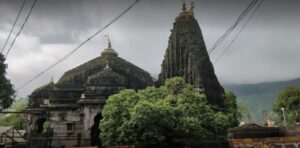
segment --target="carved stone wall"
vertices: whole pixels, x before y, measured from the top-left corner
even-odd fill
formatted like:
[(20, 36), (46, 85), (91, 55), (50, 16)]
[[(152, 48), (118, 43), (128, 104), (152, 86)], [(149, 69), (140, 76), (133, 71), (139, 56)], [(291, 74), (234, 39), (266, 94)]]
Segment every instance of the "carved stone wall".
[(200, 28), (198, 23), (194, 16), (186, 11), (182, 11), (176, 19), (176, 20), (171, 31), (172, 32), (169, 38), (169, 42), (164, 57), (161, 67), (161, 72), (158, 81), (158, 85), (162, 85), (166, 79), (176, 76), (180, 76), (184, 77), (186, 81), (194, 86), (196, 90), (204, 92), (208, 98), (208, 102), (215, 106), (219, 108), (224, 108), (224, 90), (220, 84), (215, 74), (213, 66), (210, 60)]

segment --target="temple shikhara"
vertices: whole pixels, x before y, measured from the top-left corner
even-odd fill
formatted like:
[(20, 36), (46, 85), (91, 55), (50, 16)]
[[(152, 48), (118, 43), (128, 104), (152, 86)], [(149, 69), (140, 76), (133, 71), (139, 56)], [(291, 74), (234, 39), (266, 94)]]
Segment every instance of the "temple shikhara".
[(188, 11), (184, 3), (183, 2), (182, 11), (176, 18), (173, 24), (173, 28), (170, 35), (167, 49), (162, 64), (162, 68), (161, 73), (159, 76), (158, 84), (163, 84), (166, 79), (176, 76), (181, 76), (189, 83), (193, 85), (196, 91), (204, 92), (208, 98), (208, 102), (215, 106), (216, 108), (220, 109), (224, 108), (224, 90), (220, 84), (214, 72), (214, 69), (209, 57), (202, 34), (201, 30), (197, 21), (194, 16), (193, 11), (194, 8), (193, 3)]
[[(163, 84), (166, 79), (176, 76), (181, 76), (185, 78), (186, 82), (192, 84), (195, 90), (206, 94), (208, 102), (217, 109), (224, 109), (224, 90), (220, 84), (214, 72), (213, 66), (209, 58), (199, 24), (195, 18), (193, 12), (193, 4), (189, 9), (183, 4), (181, 13), (175, 19), (164, 58), (161, 67), (161, 72), (157, 82), (154, 82), (149, 73), (133, 64), (119, 57), (118, 53), (112, 47), (112, 43), (108, 40), (108, 47), (101, 52), (100, 56), (64, 73), (57, 83), (52, 81), (44, 86), (36, 89), (29, 97), (29, 103), (26, 110), (35, 113), (28, 115), (29, 122), (27, 126), (29, 137), (35, 138), (41, 136), (46, 122), (47, 123), (50, 135), (53, 140), (48, 144), (58, 146), (95, 145), (99, 144), (99, 122), (102, 117), (101, 112), (105, 103), (109, 96), (114, 94), (123, 89), (141, 89), (155, 85), (159, 86)], [(69, 136), (69, 140), (60, 140)]]

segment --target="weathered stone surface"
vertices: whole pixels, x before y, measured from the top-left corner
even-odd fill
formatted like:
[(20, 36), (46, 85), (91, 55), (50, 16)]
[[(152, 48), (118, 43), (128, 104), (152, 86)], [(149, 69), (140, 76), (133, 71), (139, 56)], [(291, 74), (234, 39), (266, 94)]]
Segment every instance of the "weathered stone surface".
[[(87, 81), (85, 85), (85, 89), (84, 93), (85, 97), (91, 99), (89, 100), (93, 100), (96, 99), (100, 101), (104, 99), (102, 99), (103, 97), (105, 100), (110, 96), (119, 92), (120, 90), (125, 89), (125, 77), (113, 71), (110, 67), (107, 60), (107, 64), (106, 66), (102, 71), (92, 75), (88, 77)], [(81, 102), (83, 101), (81, 100), (80, 100)], [(82, 99), (85, 100), (87, 99)]]
[[(29, 132), (31, 135), (42, 134), (40, 129), (43, 129), (43, 123), (48, 121), (52, 134), (52, 138), (56, 139), (51, 142), (51, 146), (65, 146), (84, 145), (97, 145), (99, 142), (99, 122), (102, 117), (101, 113), (104, 105), (109, 96), (114, 94), (125, 88), (140, 89), (153, 85), (152, 77), (145, 71), (121, 58), (119, 58), (117, 53), (112, 49), (110, 44), (110, 46), (102, 52), (100, 57), (94, 59), (84, 64), (65, 73), (59, 81), (55, 84), (52, 82), (36, 90), (31, 94), (29, 103), (28, 110), (42, 109), (44, 112), (40, 114), (31, 114), (27, 117), (32, 121), (28, 125)], [(43, 102), (49, 102), (46, 104)]]
[(54, 88), (54, 84), (52, 80), (51, 82), (39, 88), (38, 88), (34, 91), (32, 93), (29, 97), (28, 107), (35, 108), (40, 107), (40, 105), (44, 103), (44, 99), (47, 98), (49, 98), (51, 92)]
[[(113, 69), (113, 72), (108, 72), (113, 75), (117, 74), (125, 77), (117, 80), (119, 84), (120, 83), (124, 84), (124, 88), (141, 89), (153, 85), (153, 80), (149, 73), (129, 62), (119, 57), (117, 53), (111, 48), (106, 48), (101, 54), (101, 56), (96, 58), (73, 69), (66, 72), (56, 84), (52, 83), (47, 85), (34, 91), (31, 95), (30, 106), (35, 105), (36, 108), (42, 103), (44, 99), (49, 99), (51, 104), (76, 104), (79, 99), (80, 99), (81, 95), (85, 90), (85, 86), (88, 81), (88, 78), (92, 79), (91, 78), (100, 73), (107, 73), (107, 71), (102, 72), (108, 62), (111, 69)], [(103, 78), (100, 83), (107, 83), (106, 85), (110, 85), (108, 83), (114, 83), (104, 80), (107, 78)], [(107, 90), (112, 89), (107, 86)], [(91, 80), (88, 82), (91, 83)]]
[(145, 71), (131, 63), (113, 54), (102, 54), (102, 56), (94, 59), (71, 70), (65, 73), (56, 85), (59, 88), (83, 88), (85, 83), (86, 82), (88, 77), (98, 72), (102, 71), (108, 61), (111, 68), (117, 73), (118, 73), (126, 78), (125, 80), (125, 84), (126, 88), (141, 89), (153, 84), (152, 78), (149, 73)]
[(196, 90), (204, 92), (208, 98), (208, 102), (217, 107), (221, 109), (224, 107), (224, 90), (220, 84), (214, 72), (214, 69), (209, 57), (202, 34), (201, 30), (197, 21), (193, 15), (192, 10), (187, 11), (185, 8), (183, 10), (176, 19), (172, 29), (171, 34), (169, 38), (169, 42), (161, 67), (161, 72), (158, 81), (158, 85), (162, 85), (166, 79), (176, 76), (180, 76), (184, 77), (186, 81), (194, 86)]

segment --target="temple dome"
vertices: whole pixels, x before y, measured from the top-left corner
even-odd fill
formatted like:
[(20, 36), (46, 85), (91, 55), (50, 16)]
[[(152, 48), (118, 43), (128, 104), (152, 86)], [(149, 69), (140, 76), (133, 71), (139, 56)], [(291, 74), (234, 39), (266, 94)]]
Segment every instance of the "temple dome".
[[(101, 54), (101, 56), (94, 59), (75, 68), (66, 72), (61, 78), (56, 85), (57, 89), (78, 90), (83, 90), (86, 83), (92, 83), (91, 79), (98, 79), (103, 78), (105, 73), (108, 77), (111, 73), (114, 77), (117, 73), (125, 77), (125, 81), (124, 83), (126, 88), (137, 89), (142, 89), (153, 84), (153, 80), (149, 73), (129, 62), (119, 57), (117, 52), (112, 49), (112, 44), (108, 37), (108, 46)], [(108, 60), (110, 66), (114, 72), (105, 70), (101, 72), (107, 63)], [(101, 83), (108, 83), (103, 79)], [(95, 75), (93, 75), (97, 73), (99, 76), (101, 73), (102, 77)], [(101, 80), (97, 80), (99, 84)]]
[(108, 48), (104, 49), (104, 50), (101, 54), (101, 56), (109, 55), (118, 56), (118, 54), (114, 49), (110, 48)]
[[(144, 70), (133, 64), (119, 57), (117, 53), (111, 48), (111, 45), (109, 41), (108, 47), (101, 54), (101, 56), (91, 60), (79, 66), (64, 73), (63, 75), (55, 85), (55, 90), (51, 98), (53, 102), (63, 102), (58, 100), (60, 100), (76, 103), (81, 97), (83, 93), (91, 98), (96, 98), (100, 96), (105, 96), (107, 97), (125, 88), (130, 89), (143, 89), (149, 86), (153, 85), (153, 80), (150, 74)], [(109, 69), (105, 68), (107, 64), (107, 61), (109, 61)]]
[(109, 96), (114, 94), (120, 91), (121, 90), (125, 89), (125, 77), (115, 72), (109, 67), (108, 62), (107, 63), (107, 64), (103, 70), (92, 75), (87, 78), (87, 81), (85, 85), (84, 96), (86, 97), (80, 98), (82, 99), (78, 101), (79, 104), (90, 103), (102, 103), (106, 101)]
[(106, 86), (110, 87), (117, 86), (125, 86), (125, 78), (121, 75), (115, 72), (110, 68), (108, 64), (107, 64), (105, 68), (101, 71), (88, 77), (86, 84), (86, 86)]
[(118, 56), (118, 53), (114, 51), (116, 50), (112, 49), (112, 47), (110, 39), (108, 37), (108, 48), (104, 49), (104, 50), (101, 54), (101, 56), (109, 55)]

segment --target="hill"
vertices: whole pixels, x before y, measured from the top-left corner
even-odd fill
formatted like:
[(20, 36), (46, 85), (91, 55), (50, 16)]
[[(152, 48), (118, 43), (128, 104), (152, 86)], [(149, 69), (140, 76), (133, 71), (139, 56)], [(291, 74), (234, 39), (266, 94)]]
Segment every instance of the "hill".
[(276, 98), (278, 92), (284, 88), (284, 87), (291, 86), (295, 86), (300, 87), (300, 78), (291, 80), (286, 81), (274, 82), (269, 82), (254, 84), (227, 84), (223, 85), (226, 91), (231, 91), (235, 93), (237, 97), (238, 101), (242, 102), (248, 105), (250, 111), (255, 122), (256, 121), (261, 121), (262, 119), (262, 111), (265, 110), (271, 112), (272, 108), (272, 105)]

